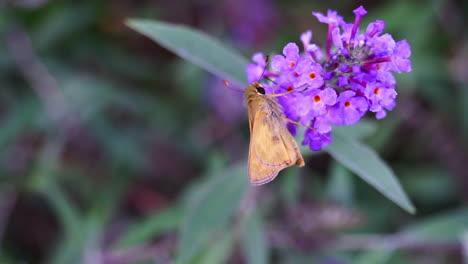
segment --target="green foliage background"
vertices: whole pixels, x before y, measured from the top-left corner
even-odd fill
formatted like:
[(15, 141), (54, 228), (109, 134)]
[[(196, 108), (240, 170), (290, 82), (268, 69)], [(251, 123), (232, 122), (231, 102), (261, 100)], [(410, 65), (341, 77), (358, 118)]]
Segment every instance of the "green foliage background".
[[(383, 120), (368, 119), (357, 126), (336, 130), (335, 144), (323, 152), (313, 153), (304, 149), (307, 168), (287, 168), (274, 182), (259, 188), (249, 187), (245, 163), (248, 145), (246, 115), (230, 121), (217, 114), (210, 99), (212, 76), (193, 62), (235, 83), (244, 85), (242, 64), (254, 51), (279, 52), (284, 44), (293, 41), (306, 29), (312, 29), (316, 42), (323, 43), (327, 29), (310, 16), (311, 11), (337, 10), (349, 20), (358, 3), (337, 1), (275, 1), (271, 3), (277, 10), (277, 22), (266, 42), (241, 45), (228, 35), (231, 25), (217, 11), (226, 3), (222, 1), (58, 1), (3, 2), (0, 12), (0, 217), (0, 263), (362, 263), (466, 263), (468, 258), (461, 248), (468, 245), (468, 175), (466, 171), (468, 122), (468, 22), (468, 5), (462, 1), (381, 1), (364, 4), (369, 11), (364, 23), (377, 19), (386, 20), (387, 29), (397, 40), (406, 38), (412, 46), (413, 72), (398, 76), (398, 107)], [(183, 60), (139, 33), (144, 34), (177, 53), (177, 47), (207, 47), (216, 38), (227, 53), (218, 53), (211, 48), (207, 54), (178, 52), (192, 62)], [(166, 21), (186, 25), (211, 35), (205, 44), (199, 40), (170, 41), (189, 36), (191, 30), (178, 35), (170, 24), (156, 24), (147, 21)], [(255, 15), (263, 11), (245, 8), (245, 14)], [(134, 31), (124, 23), (130, 17), (150, 20), (130, 20)], [(155, 25), (164, 26), (167, 32), (158, 31)]]

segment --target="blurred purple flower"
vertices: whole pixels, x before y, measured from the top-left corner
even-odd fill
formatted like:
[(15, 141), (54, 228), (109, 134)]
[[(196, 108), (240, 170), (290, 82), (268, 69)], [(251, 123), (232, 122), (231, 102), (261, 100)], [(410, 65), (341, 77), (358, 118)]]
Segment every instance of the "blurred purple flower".
[(231, 30), (231, 36), (237, 43), (248, 46), (257, 45), (261, 45), (268, 42), (275, 32), (275, 28), (278, 22), (277, 20), (278, 15), (272, 1), (266, 0), (227, 0), (224, 6), (223, 18), (227, 21), (228, 25)]
[[(216, 13), (223, 17), (220, 19), (226, 22), (226, 26), (230, 29), (230, 38), (239, 44), (251, 47), (254, 46), (260, 46), (265, 43), (268, 43), (271, 37), (274, 33), (278, 15), (272, 1), (266, 0), (228, 0), (220, 3), (215, 10), (209, 9), (209, 12)], [(210, 97), (209, 101), (219, 116), (229, 122), (237, 121), (245, 110), (242, 103), (242, 95), (238, 95), (225, 87), (225, 85), (217, 79), (213, 79), (210, 83), (208, 92)], [(266, 66), (265, 55), (260, 52), (253, 55), (252, 60), (255, 63), (249, 63), (247, 67), (248, 83), (259, 81)], [(264, 75), (267, 76), (276, 77), (277, 75), (267, 71)], [(208, 25), (212, 26), (212, 21), (208, 21)]]
[(227, 89), (225, 85), (220, 80), (216, 79), (211, 79), (208, 85), (208, 89), (207, 93), (209, 102), (218, 116), (228, 123), (233, 123), (241, 119), (245, 114), (245, 109), (242, 105), (243, 99), (243, 94)]
[(411, 55), (411, 48), (407, 41), (403, 40), (396, 43), (395, 51), (392, 57), (392, 66), (390, 70), (395, 71), (400, 73), (402, 71), (409, 72), (412, 70), (411, 65), (411, 61), (408, 59)]
[(322, 52), (318, 45), (314, 44), (315, 43), (310, 43), (312, 39), (312, 31), (309, 30), (301, 34), (300, 38), (303, 45), (303, 48), (306, 54), (310, 56), (313, 60), (314, 62), (322, 60), (323, 56)]
[(330, 24), (335, 25), (340, 25), (344, 23), (343, 17), (339, 15), (338, 16), (338, 12), (333, 10), (328, 10), (327, 14), (326, 16), (321, 13), (316, 12), (312, 12), (312, 16), (313, 15), (322, 23)]
[[(394, 89), (396, 82), (392, 72), (411, 72), (411, 48), (406, 40), (396, 42), (390, 34), (381, 35), (385, 27), (384, 21), (378, 20), (369, 24), (364, 32), (360, 33), (359, 28), (362, 18), (368, 12), (361, 6), (354, 10), (355, 18), (354, 23), (346, 23), (336, 11), (328, 10), (327, 15), (315, 12), (311, 13), (321, 22), (328, 24), (328, 34), (324, 57), (318, 46), (312, 43), (312, 31), (307, 31), (301, 34), (300, 38), (303, 48), (302, 54), (296, 43), (289, 43), (284, 47), (282, 55), (274, 55), (271, 64), (272, 71), (267, 69), (264, 74), (274, 78), (275, 85), (264, 85), (267, 91), (274, 93), (292, 91), (279, 97), (278, 101), (283, 107), (285, 115), (289, 118), (310, 127), (306, 130), (302, 144), (307, 145), (313, 150), (319, 150), (331, 143), (332, 125), (352, 125), (358, 122), (367, 111), (375, 112), (377, 120), (386, 116), (386, 111), (394, 109), (397, 93)], [(253, 58), (254, 64), (247, 65), (247, 74), (249, 82), (258, 80), (266, 66), (262, 53), (256, 53)], [(288, 129), (294, 134), (296, 133), (294, 124), (288, 124)]]
[(251, 83), (259, 80), (262, 76), (264, 70), (265, 70), (266, 66), (265, 55), (260, 52), (253, 54), (252, 61), (255, 63), (251, 63), (247, 64), (247, 70), (246, 68), (248, 82)]

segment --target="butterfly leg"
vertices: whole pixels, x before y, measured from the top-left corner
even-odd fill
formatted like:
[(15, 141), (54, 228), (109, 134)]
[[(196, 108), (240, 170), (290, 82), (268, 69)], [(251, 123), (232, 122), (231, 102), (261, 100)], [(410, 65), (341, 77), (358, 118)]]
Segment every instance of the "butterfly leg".
[(293, 120), (286, 117), (282, 117), (288, 122), (293, 123), (297, 125), (299, 125), (307, 128), (312, 130), (315, 129), (309, 126), (305, 125)]

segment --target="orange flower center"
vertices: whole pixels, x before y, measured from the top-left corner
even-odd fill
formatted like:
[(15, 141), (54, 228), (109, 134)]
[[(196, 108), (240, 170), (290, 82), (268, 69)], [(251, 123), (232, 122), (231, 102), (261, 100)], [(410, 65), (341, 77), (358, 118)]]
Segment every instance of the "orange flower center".
[(374, 91), (374, 94), (377, 95), (379, 94), (380, 90), (380, 88), (376, 88)]
[(321, 101), (321, 99), (319, 95), (315, 95), (317, 96), (314, 96), (314, 100), (316, 103)]
[(311, 79), (315, 79), (316, 78), (316, 74), (317, 73), (313, 72), (309, 74), (309, 76)]
[(351, 103), (349, 101), (345, 103), (344, 106), (347, 107), (351, 106)]
[(291, 60), (290, 65), (291, 68), (295, 66), (295, 62), (293, 60), (292, 62)]
[(293, 87), (292, 86), (288, 86), (287, 89), (287, 91), (292, 91), (293, 89)]
[(377, 68), (377, 70), (380, 70), (381, 69), (381, 65), (380, 64), (376, 64)]
[(294, 74), (295, 77), (299, 77), (300, 75), (300, 73), (299, 75), (296, 71)]

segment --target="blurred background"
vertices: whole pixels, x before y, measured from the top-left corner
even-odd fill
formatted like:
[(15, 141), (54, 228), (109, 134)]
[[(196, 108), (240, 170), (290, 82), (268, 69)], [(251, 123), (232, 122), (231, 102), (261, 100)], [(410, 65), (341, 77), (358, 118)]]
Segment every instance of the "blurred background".
[[(125, 0), (103, 1), (1, 0), (0, 9), (0, 263), (176, 263), (235, 263), (317, 263), (321, 264), (400, 263), (468, 263), (468, 66), (468, 2), (456, 0), (410, 1), (381, 1), (191, 0)], [(394, 170), (417, 209), (417, 215), (408, 214), (324, 153), (305, 153), (306, 167), (285, 169), (276, 180), (260, 188), (249, 188), (245, 167), (249, 140), (247, 118), (241, 94), (225, 88), (220, 80), (178, 57), (124, 25), (125, 18), (148, 18), (188, 25), (213, 35), (249, 58), (254, 52), (279, 53), (286, 43), (299, 40), (300, 33), (311, 28), (317, 43), (324, 44), (327, 28), (311, 16), (311, 11), (337, 10), (349, 23), (355, 19), (352, 10), (362, 4), (369, 12), (363, 24), (379, 19), (386, 20), (387, 30), (396, 40), (407, 39), (412, 47), (413, 72), (397, 76), (398, 106), (383, 120), (376, 121), (370, 116), (363, 140), (378, 152)]]

